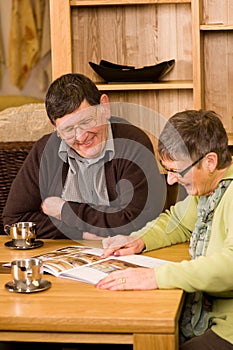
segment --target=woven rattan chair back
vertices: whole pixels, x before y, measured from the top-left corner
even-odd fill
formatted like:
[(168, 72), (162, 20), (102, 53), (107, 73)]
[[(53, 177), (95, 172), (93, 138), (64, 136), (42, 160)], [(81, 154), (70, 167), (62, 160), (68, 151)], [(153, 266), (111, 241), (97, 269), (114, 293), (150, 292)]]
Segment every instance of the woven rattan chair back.
[(35, 142), (0, 142), (0, 234), (4, 234), (4, 230), (3, 226), (2, 215), (3, 211), (12, 182), (16, 176), (24, 161), (31, 149), (34, 143)]

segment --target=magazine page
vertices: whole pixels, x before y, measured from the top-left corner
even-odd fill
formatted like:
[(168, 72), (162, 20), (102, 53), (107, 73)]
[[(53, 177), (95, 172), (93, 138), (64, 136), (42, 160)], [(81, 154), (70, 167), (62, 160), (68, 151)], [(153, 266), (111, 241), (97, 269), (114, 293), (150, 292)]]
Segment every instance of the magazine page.
[(67, 270), (79, 267), (90, 264), (99, 260), (102, 253), (103, 253), (103, 249), (97, 248), (93, 248), (86, 246), (70, 246), (58, 249), (57, 249), (43, 255), (38, 255), (33, 257), (43, 260), (43, 271), (49, 273), (55, 276), (60, 276), (60, 274)]
[(142, 267), (154, 267), (166, 263), (172, 263), (168, 261), (150, 257), (141, 255), (130, 255), (122, 257), (109, 257), (105, 259), (99, 260), (88, 265), (80, 267), (75, 267), (71, 270), (65, 271), (60, 274), (60, 277), (66, 277), (64, 278), (74, 279), (89, 283), (95, 284), (99, 282), (103, 278), (112, 271), (125, 269), (129, 267), (135, 267), (133, 268)]
[[(104, 250), (103, 248), (95, 248), (87, 246), (78, 246), (69, 246), (53, 250), (45, 254), (33, 256), (36, 258), (43, 260), (43, 272), (56, 276), (83, 281), (90, 283), (95, 284), (109, 273), (115, 270), (121, 269), (125, 269), (129, 267), (154, 267), (164, 263), (172, 263), (168, 261), (137, 254), (120, 257), (111, 256), (105, 259), (101, 259), (101, 256)], [(5, 266), (11, 266), (8, 262)]]

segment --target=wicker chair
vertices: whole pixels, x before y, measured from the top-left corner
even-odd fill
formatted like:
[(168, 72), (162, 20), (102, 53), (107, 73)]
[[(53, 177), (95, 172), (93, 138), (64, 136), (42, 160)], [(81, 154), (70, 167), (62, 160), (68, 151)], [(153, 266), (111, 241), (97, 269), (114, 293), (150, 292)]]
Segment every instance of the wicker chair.
[(26, 157), (30, 151), (34, 143), (35, 142), (0, 142), (0, 234), (4, 234), (4, 229), (3, 225), (2, 216), (3, 211), (12, 182), (23, 163)]
[(0, 177), (0, 234), (4, 234), (2, 215), (3, 209), (5, 205), (11, 184), (36, 140), (37, 140), (42, 136), (54, 130), (48, 119), (44, 103), (40, 100), (34, 98), (22, 96), (0, 96)]

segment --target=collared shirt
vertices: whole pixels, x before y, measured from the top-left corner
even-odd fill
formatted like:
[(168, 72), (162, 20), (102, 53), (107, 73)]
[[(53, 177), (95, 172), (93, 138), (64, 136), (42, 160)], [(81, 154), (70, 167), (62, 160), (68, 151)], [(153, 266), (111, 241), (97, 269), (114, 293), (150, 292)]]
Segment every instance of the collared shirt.
[(69, 169), (62, 195), (62, 198), (67, 201), (86, 203), (96, 205), (109, 205), (109, 199), (106, 184), (105, 172), (104, 165), (106, 161), (112, 160), (115, 154), (111, 125), (108, 121), (108, 134), (104, 149), (98, 157), (94, 158), (85, 158), (80, 156), (77, 152), (68, 146), (64, 140), (62, 140), (59, 148), (58, 155), (63, 161), (69, 163)]

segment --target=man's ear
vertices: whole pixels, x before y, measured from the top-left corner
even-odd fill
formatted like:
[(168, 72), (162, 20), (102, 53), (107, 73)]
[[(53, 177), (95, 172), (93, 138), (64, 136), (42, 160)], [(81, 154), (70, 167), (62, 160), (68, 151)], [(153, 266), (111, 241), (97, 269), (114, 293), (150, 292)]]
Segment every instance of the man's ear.
[(108, 95), (104, 94), (102, 94), (100, 98), (100, 103), (101, 107), (103, 107), (104, 114), (106, 119), (110, 119), (111, 115), (110, 108), (109, 99)]
[(55, 122), (54, 122), (49, 119), (50, 124), (54, 127), (56, 128), (56, 126)]

